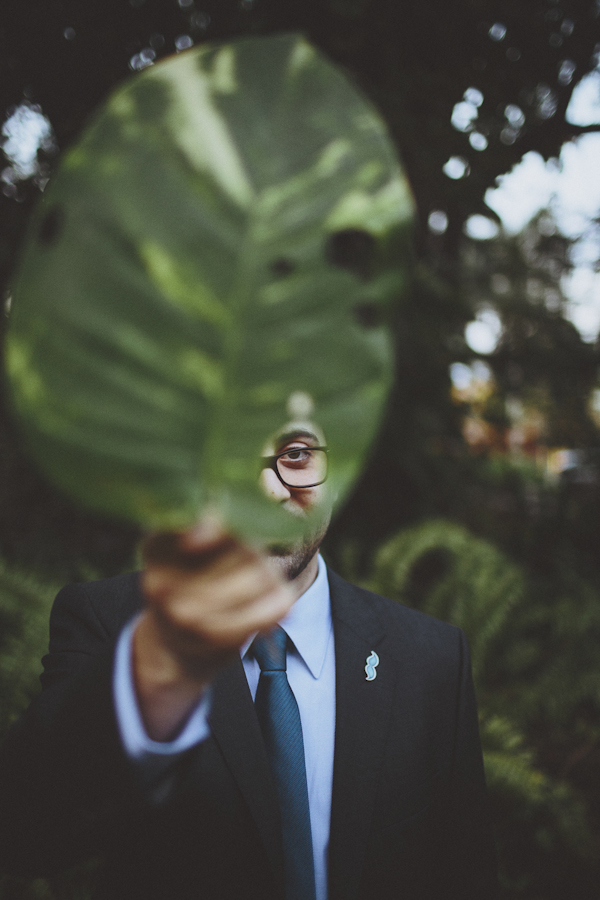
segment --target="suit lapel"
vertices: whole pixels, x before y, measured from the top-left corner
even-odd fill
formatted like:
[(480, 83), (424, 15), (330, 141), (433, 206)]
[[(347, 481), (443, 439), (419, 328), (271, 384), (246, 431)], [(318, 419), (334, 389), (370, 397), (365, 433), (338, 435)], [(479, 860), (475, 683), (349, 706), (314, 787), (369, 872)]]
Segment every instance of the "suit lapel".
[[(328, 570), (335, 638), (336, 670), (336, 721), (329, 863), (329, 900), (354, 900), (358, 890), (366, 846), (371, 828), (378, 772), (382, 761), (394, 690), (394, 670), (388, 666), (384, 649), (385, 625), (371, 609), (359, 591)], [(278, 802), (261, 734), (241, 660), (237, 659), (215, 681), (211, 719), (212, 734), (250, 810), (272, 865), (276, 880), (283, 894), (283, 863)], [(376, 679), (366, 681), (365, 663), (372, 650), (376, 650), (380, 657)]]
[(212, 734), (250, 810), (272, 865), (276, 884), (283, 886), (283, 861), (278, 801), (252, 699), (241, 660), (237, 658), (234, 663), (221, 673), (214, 683), (213, 705), (210, 721)]
[[(357, 590), (330, 571), (329, 576), (335, 639), (336, 667), (336, 724), (329, 863), (329, 900), (353, 900), (358, 890), (366, 846), (371, 828), (378, 771), (382, 761), (394, 690), (393, 668), (388, 665), (383, 647), (385, 634), (384, 625), (372, 611)], [(365, 662), (373, 649), (381, 656), (374, 681), (366, 681)]]

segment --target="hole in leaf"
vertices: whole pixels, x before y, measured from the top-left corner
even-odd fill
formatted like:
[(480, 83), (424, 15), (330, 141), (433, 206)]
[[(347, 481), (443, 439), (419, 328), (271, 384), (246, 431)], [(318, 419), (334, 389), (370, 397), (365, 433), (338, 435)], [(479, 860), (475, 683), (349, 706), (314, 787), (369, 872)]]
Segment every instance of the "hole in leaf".
[(276, 278), (283, 278), (289, 276), (295, 271), (296, 266), (289, 258), (279, 258), (271, 263), (271, 271)]
[(42, 220), (39, 230), (38, 235), (39, 242), (44, 245), (49, 246), (53, 244), (58, 238), (63, 226), (64, 218), (64, 214), (62, 208), (58, 205), (51, 208)]
[(326, 260), (332, 264), (350, 271), (363, 280), (368, 280), (372, 275), (375, 252), (375, 240), (373, 236), (364, 230), (351, 228), (339, 231), (331, 235), (326, 245)]
[(377, 327), (381, 322), (381, 314), (379, 306), (373, 302), (363, 302), (355, 305), (353, 311), (358, 324), (367, 329)]

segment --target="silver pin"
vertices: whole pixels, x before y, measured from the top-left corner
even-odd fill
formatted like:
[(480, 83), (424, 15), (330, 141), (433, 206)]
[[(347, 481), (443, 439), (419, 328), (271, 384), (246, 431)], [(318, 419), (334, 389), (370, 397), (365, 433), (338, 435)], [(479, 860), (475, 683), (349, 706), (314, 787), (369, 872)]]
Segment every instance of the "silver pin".
[(376, 678), (377, 674), (376, 669), (380, 661), (378, 656), (376, 652), (372, 650), (369, 656), (367, 657), (365, 669), (367, 681), (372, 681)]

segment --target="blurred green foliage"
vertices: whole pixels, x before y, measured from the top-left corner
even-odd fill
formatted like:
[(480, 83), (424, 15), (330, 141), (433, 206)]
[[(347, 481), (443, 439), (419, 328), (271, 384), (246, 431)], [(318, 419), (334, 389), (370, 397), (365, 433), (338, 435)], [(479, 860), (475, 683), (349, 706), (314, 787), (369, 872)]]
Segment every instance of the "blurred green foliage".
[[(93, 110), (127, 74), (190, 44), (290, 30), (303, 33), (354, 78), (382, 112), (400, 150), (416, 198), (418, 271), (410, 302), (397, 312), (396, 335), (398, 358), (395, 387), (381, 441), (350, 504), (334, 528), (330, 544), (354, 534), (367, 546), (360, 549), (365, 561), (377, 543), (400, 527), (425, 515), (454, 515), (471, 499), (463, 485), (472, 472), (471, 460), (464, 458), (460, 410), (449, 400), (448, 364), (473, 357), (464, 340), (464, 326), (472, 316), (474, 299), (462, 286), (464, 223), (473, 212), (491, 215), (484, 202), (485, 190), (533, 148), (547, 159), (558, 156), (562, 144), (593, 128), (566, 122), (565, 113), (578, 82), (596, 65), (598, 6), (591, 0), (531, 0), (526, 4), (510, 0), (430, 0), (405, 5), (392, 0), (209, 0), (182, 5), (162, 0), (108, 0), (100, 6), (84, 7), (76, 0), (50, 4), (43, 0), (6, 0), (0, 31), (0, 106), (8, 112), (39, 104), (55, 136), (39, 150), (32, 173), (19, 175), (9, 159), (0, 197), (0, 285), (7, 286), (33, 205), (52, 170), (57, 152), (74, 143)], [(0, 547), (8, 559), (74, 577), (83, 556), (108, 574), (118, 552), (123, 562), (134, 545), (135, 534), (111, 523), (80, 514), (56, 492), (49, 492), (23, 458), (3, 416), (2, 495), (12, 485), (0, 509)], [(483, 152), (469, 144), (470, 135), (451, 126), (452, 109), (472, 87), (482, 94), (476, 127), (489, 141)], [(597, 365), (597, 352), (574, 341), (571, 370)], [(442, 167), (455, 154), (466, 160), (470, 174), (455, 181), (447, 177)], [(434, 209), (446, 213), (448, 224), (443, 234), (431, 232), (427, 220)], [(506, 113), (509, 104), (521, 108), (524, 122), (508, 136)], [(570, 77), (558, 77), (565, 58), (574, 66)], [(566, 319), (559, 314), (555, 332)], [(375, 498), (387, 496), (384, 506)]]
[(37, 692), (39, 688), (38, 680), (41, 656), (46, 652), (48, 640), (48, 620), (51, 604), (57, 589), (56, 585), (43, 585), (31, 576), (10, 570), (0, 561), (0, 734), (4, 735), (6, 729)]
[(597, 799), (592, 797), (600, 733), (600, 589), (580, 579), (572, 579), (569, 590), (564, 582), (549, 590), (545, 579), (528, 573), (490, 543), (457, 524), (442, 520), (431, 520), (398, 533), (377, 552), (367, 587), (463, 628), (469, 640), (480, 711), (480, 727), (488, 785), (498, 840), (503, 898), (540, 898), (589, 897), (600, 872), (600, 834)]
[(92, 900), (95, 880), (98, 864), (95, 859), (64, 873), (47, 878), (27, 879), (16, 877), (0, 875), (0, 900)]
[[(59, 586), (12, 569), (0, 561), (0, 741), (4, 737), (6, 730), (39, 691), (40, 660), (48, 646), (48, 618), (52, 602)], [(0, 875), (0, 900), (88, 900), (90, 879), (93, 873), (93, 864), (87, 864), (78, 869), (47, 880), (41, 878), (32, 880)]]

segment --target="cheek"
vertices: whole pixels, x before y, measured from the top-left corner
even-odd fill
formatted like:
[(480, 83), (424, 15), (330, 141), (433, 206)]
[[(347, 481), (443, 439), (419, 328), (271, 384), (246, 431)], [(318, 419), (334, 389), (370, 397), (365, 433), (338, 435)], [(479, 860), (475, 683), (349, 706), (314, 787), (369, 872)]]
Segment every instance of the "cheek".
[(291, 493), (281, 482), (273, 470), (267, 468), (262, 470), (259, 479), (260, 488), (267, 497), (273, 500), (281, 502), (290, 499)]
[(321, 485), (317, 487), (300, 490), (291, 490), (292, 500), (304, 511), (309, 512), (324, 504), (325, 493)]

